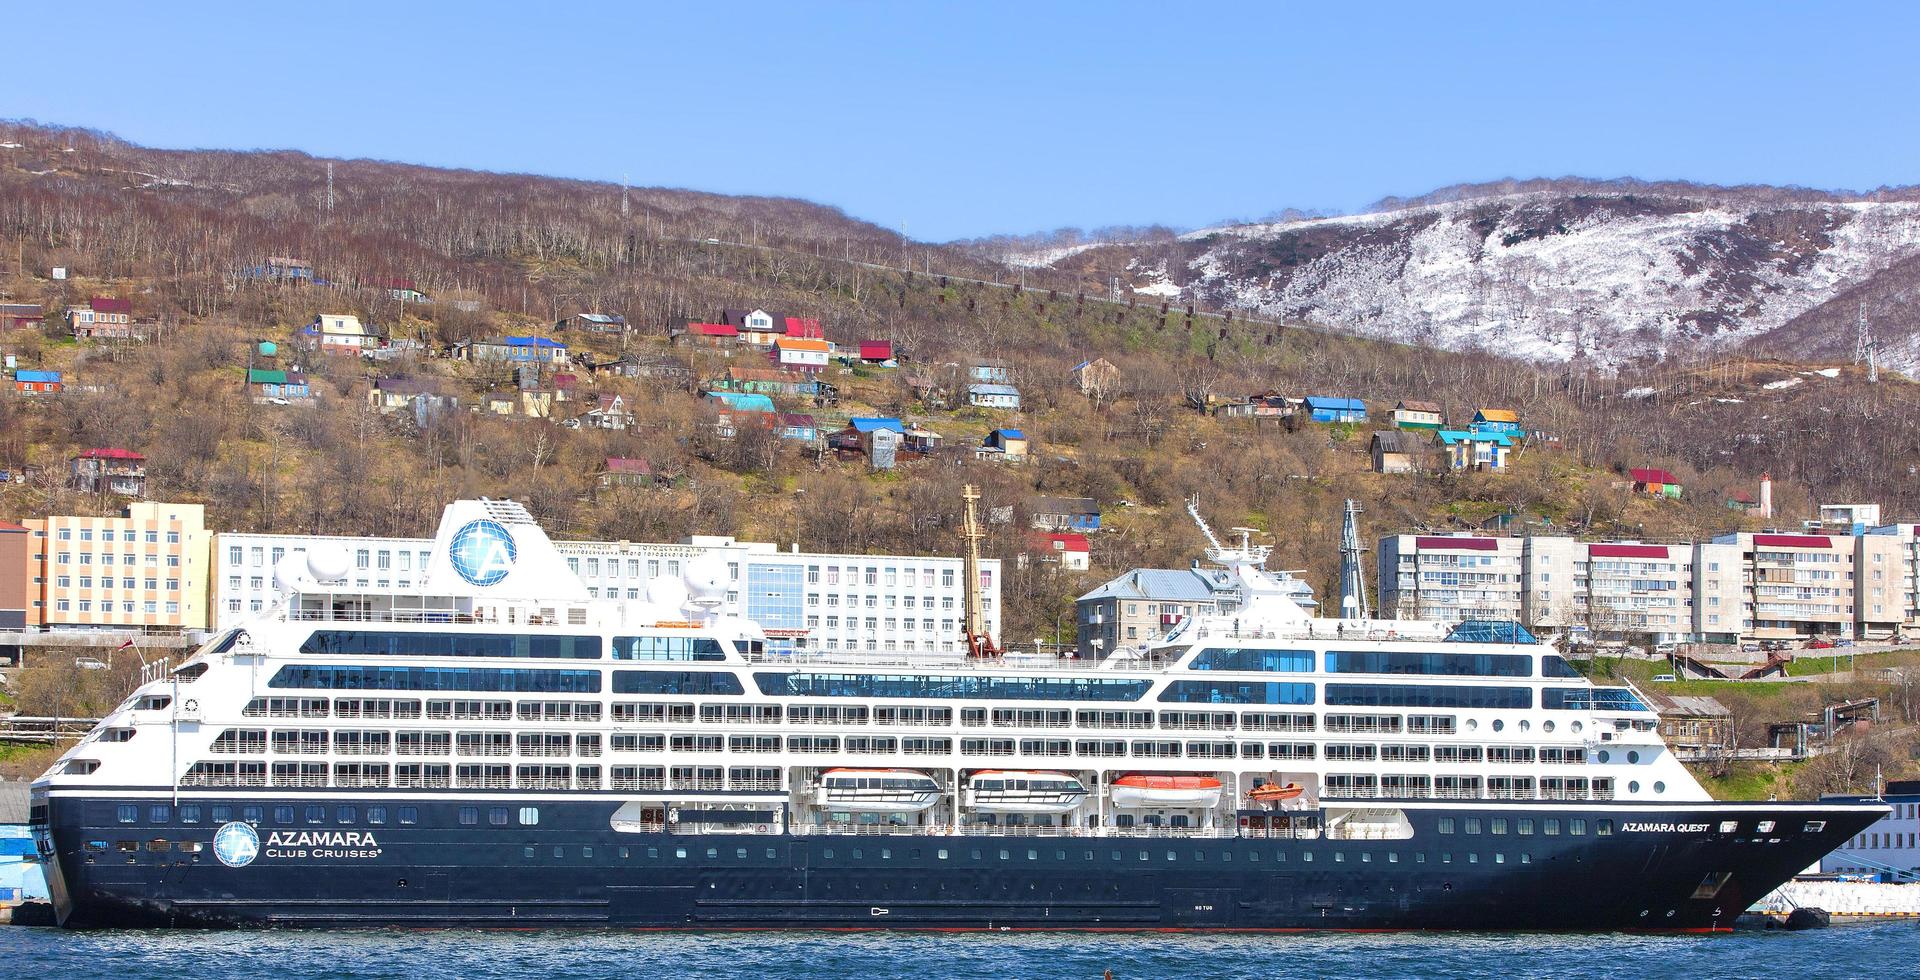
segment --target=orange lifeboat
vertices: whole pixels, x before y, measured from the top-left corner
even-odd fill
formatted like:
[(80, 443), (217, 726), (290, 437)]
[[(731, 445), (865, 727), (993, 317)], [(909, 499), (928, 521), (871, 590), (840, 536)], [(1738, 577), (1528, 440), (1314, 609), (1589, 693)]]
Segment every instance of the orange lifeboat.
[(1192, 775), (1129, 774), (1113, 781), (1109, 794), (1112, 805), (1122, 808), (1194, 807), (1211, 807), (1218, 803), (1222, 790), (1222, 782), (1215, 777)]
[(1281, 802), (1299, 798), (1304, 792), (1304, 787), (1296, 783), (1281, 785), (1273, 783), (1263, 783), (1248, 791), (1247, 796), (1257, 802)]

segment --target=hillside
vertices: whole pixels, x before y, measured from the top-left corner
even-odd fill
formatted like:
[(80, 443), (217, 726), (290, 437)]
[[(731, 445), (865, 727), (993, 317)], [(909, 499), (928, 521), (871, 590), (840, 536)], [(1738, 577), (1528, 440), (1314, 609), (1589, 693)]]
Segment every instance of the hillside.
[(1314, 320), (1360, 334), (1456, 350), (1492, 350), (1541, 362), (1580, 361), (1609, 369), (1738, 348), (1803, 360), (1851, 357), (1860, 302), (1865, 300), (1890, 368), (1911, 373), (1920, 367), (1908, 295), (1920, 254), (1920, 203), (1908, 188), (1859, 198), (1789, 189), (1562, 180), (1454, 188), (1413, 200), (1386, 200), (1368, 214), (1216, 227), (1183, 234), (1002, 253), (1025, 265), (1072, 273), (1093, 284), (1120, 283), (1144, 296), (1188, 298), (1273, 318)]
[[(1610, 372), (1513, 360), (1506, 344), (1453, 352), (1318, 328), (1206, 318), (1149, 298), (1117, 303), (1071, 285), (1081, 273), (1030, 271), (1025, 290), (970, 281), (1020, 282), (1020, 274), (968, 248), (921, 245), (806, 202), (631, 188), (598, 184), (358, 161), (333, 161), (333, 209), (326, 209), (328, 162), (296, 154), (148, 150), (92, 133), (1, 126), (0, 193), (0, 299), (58, 309), (93, 296), (126, 297), (156, 336), (138, 345), (74, 340), (57, 322), (0, 336), (22, 367), (65, 371), (69, 388), (56, 397), (0, 397), (0, 469), (33, 478), (0, 484), (0, 518), (110, 509), (115, 501), (69, 491), (59, 478), (70, 453), (110, 445), (148, 453), (152, 496), (207, 502), (216, 528), (424, 535), (447, 498), (480, 493), (521, 498), (560, 536), (644, 540), (717, 532), (823, 550), (955, 552), (959, 485), (972, 481), (1014, 520), (993, 527), (988, 552), (1008, 562), (1006, 636), (1047, 636), (1073, 596), (1113, 572), (1140, 565), (1186, 565), (1200, 550), (1179, 502), (1197, 490), (1217, 524), (1265, 527), (1277, 542), (1276, 560), (1324, 590), (1332, 580), (1339, 502), (1359, 499), (1375, 531), (1476, 526), (1492, 518), (1607, 534), (1675, 538), (1739, 526), (1723, 495), (1772, 470), (1785, 517), (1803, 517), (1815, 500), (1878, 499), (1892, 515), (1920, 513), (1920, 493), (1903, 462), (1920, 450), (1920, 387), (1892, 377), (1870, 386), (1856, 370), (1735, 354)], [(712, 404), (679, 379), (587, 375), (551, 420), (466, 410), (515, 388), (511, 371), (441, 356), (456, 341), (553, 332), (556, 318), (590, 310), (625, 313), (635, 329), (621, 336), (565, 336), (579, 356), (679, 362), (701, 381), (766, 362), (763, 354), (669, 344), (668, 332), (729, 307), (757, 307), (819, 319), (829, 339), (890, 339), (905, 357), (899, 367), (830, 365), (839, 405), (775, 400), (833, 430), (852, 415), (901, 414), (941, 433), (951, 451), (885, 473), (752, 429), (724, 438)], [(1258, 428), (1191, 411), (1191, 401), (1269, 391), (1362, 396), (1381, 418), (1400, 398), (1439, 400), (1457, 420), (1486, 405), (1517, 408), (1539, 438), (1521, 453), (1514, 472), (1385, 477), (1367, 472), (1367, 427)], [(1094, 496), (1107, 512), (1090, 573), (1015, 569), (1029, 499), (1038, 494)], [(421, 349), (379, 361), (297, 352), (297, 331), (320, 313), (350, 313)], [(915, 376), (947, 384), (975, 357), (1005, 362), (1026, 403), (1020, 412), (938, 405), (912, 387)], [(275, 367), (303, 366), (319, 399), (314, 406), (255, 404), (244, 387), (248, 342), (268, 338), (287, 346)], [(398, 377), (441, 388), (462, 405), (424, 426), (368, 409), (369, 386)], [(1617, 488), (1629, 466), (1672, 468), (1689, 487), (1684, 501), (1656, 502)], [(1035, 447), (1025, 464), (976, 460), (967, 448), (1000, 425), (1022, 428)], [(618, 394), (634, 410), (634, 428), (609, 431), (563, 425), (600, 395)], [(1119, 366), (1120, 384), (1096, 400), (1070, 385), (1068, 369), (1098, 355)], [(602, 486), (608, 457), (644, 458), (667, 480), (643, 486)], [(247, 273), (274, 255), (303, 258), (328, 285), (275, 281)], [(407, 279), (424, 298), (397, 298), (391, 280)], [(1068, 259), (1104, 260), (1098, 247)]]

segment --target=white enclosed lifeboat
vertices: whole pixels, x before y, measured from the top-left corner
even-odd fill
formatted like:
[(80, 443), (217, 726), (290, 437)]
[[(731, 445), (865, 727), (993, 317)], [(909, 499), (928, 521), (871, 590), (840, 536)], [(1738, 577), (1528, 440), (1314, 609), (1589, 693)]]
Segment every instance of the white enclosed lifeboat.
[(823, 772), (816, 783), (815, 799), (818, 806), (828, 809), (851, 812), (888, 813), (918, 812), (931, 808), (941, 799), (942, 792), (938, 782), (923, 772), (901, 769), (858, 769), (836, 768)]
[(1212, 807), (1218, 804), (1222, 794), (1222, 782), (1216, 777), (1197, 775), (1129, 774), (1114, 780), (1109, 791), (1109, 799), (1115, 807), (1127, 809), (1198, 807)]
[(988, 770), (971, 774), (964, 783), (963, 804), (969, 812), (1013, 814), (1060, 814), (1070, 812), (1079, 806), (1089, 792), (1079, 779), (1061, 772)]

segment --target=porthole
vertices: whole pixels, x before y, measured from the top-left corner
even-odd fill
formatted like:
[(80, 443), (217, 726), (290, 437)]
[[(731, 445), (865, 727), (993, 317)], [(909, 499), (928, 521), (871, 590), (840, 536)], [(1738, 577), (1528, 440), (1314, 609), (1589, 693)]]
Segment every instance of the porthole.
[(1654, 792), (1657, 794), (1661, 794), (1665, 792), (1665, 785), (1663, 781), (1656, 781), (1653, 785)]
[(1610, 760), (1610, 751), (1602, 749), (1597, 752), (1597, 761), (1601, 763), (1608, 763)]
[(1641, 760), (1637, 750), (1628, 751), (1627, 760), (1629, 764), (1636, 764)]
[(1638, 793), (1640, 790), (1640, 785), (1637, 781), (1630, 781), (1629, 786), (1629, 791), (1633, 793)]
[(1496, 732), (1504, 731), (1504, 720), (1497, 719), (1492, 722), (1492, 729)]
[(1519, 730), (1524, 733), (1530, 731), (1531, 727), (1529, 720), (1521, 720), (1518, 724)]
[(1550, 733), (1554, 732), (1556, 727), (1555, 722), (1551, 720), (1548, 720), (1543, 722), (1542, 728), (1544, 733)]
[(1583, 722), (1576, 720), (1570, 723), (1571, 732), (1576, 733), (1580, 733), (1583, 729)]
[(1466, 730), (1470, 732), (1478, 729), (1480, 723), (1475, 719), (1468, 719), (1466, 722)]

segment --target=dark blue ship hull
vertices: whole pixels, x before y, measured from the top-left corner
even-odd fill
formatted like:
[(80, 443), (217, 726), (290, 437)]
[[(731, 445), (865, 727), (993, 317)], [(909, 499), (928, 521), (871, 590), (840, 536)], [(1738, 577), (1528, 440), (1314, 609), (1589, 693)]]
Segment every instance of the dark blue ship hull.
[[(622, 799), (403, 798), (381, 794), (184, 793), (178, 803), (200, 807), (192, 824), (172, 799), (57, 796), (34, 809), (42, 846), (56, 860), (56, 899), (72, 927), (597, 927), (699, 929), (1222, 929), (1727, 930), (1747, 906), (1879, 818), (1877, 808), (1781, 803), (1621, 806), (1479, 802), (1445, 810), (1407, 809), (1415, 834), (1406, 840), (1124, 837), (862, 835), (615, 832), (608, 821)], [(257, 854), (232, 867), (215, 851), (215, 807), (262, 807)], [(520, 809), (535, 806), (538, 824), (520, 825)], [(369, 808), (383, 808), (385, 823), (369, 824)], [(399, 807), (411, 808), (414, 823), (397, 822)]]

